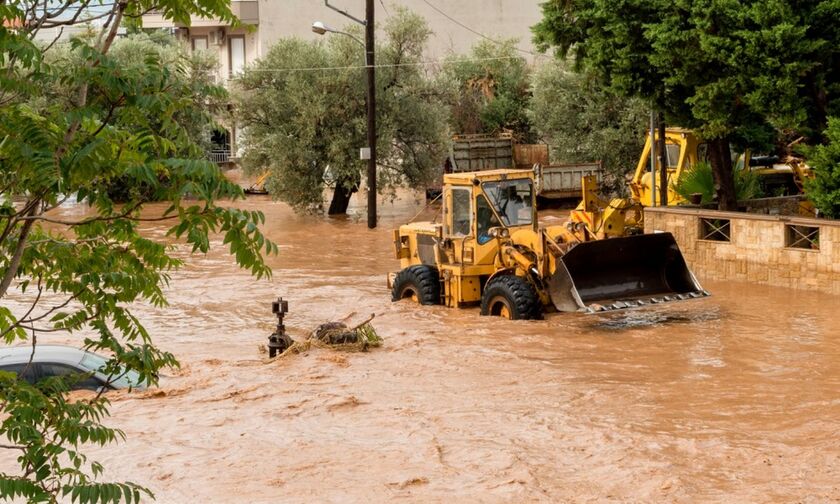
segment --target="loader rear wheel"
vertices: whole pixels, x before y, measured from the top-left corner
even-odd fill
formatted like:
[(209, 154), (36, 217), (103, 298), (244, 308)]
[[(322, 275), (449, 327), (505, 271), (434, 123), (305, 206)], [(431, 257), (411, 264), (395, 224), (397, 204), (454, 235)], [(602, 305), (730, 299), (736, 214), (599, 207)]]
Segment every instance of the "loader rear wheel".
[(438, 270), (432, 266), (422, 265), (415, 265), (404, 269), (397, 273), (393, 283), (392, 294), (392, 301), (398, 301), (409, 298), (423, 305), (429, 305), (440, 304), (440, 282)]
[(540, 319), (542, 315), (542, 308), (539, 298), (531, 285), (523, 278), (513, 275), (504, 275), (493, 278), (486, 286), (482, 295), (481, 314), (499, 316), (513, 320), (520, 319)]

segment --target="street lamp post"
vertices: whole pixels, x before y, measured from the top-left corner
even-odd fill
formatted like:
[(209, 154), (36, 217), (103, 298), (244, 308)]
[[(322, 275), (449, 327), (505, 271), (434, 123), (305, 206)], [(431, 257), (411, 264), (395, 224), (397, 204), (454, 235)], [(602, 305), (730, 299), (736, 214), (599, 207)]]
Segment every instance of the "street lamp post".
[(334, 10), (365, 27), (365, 38), (363, 42), (351, 34), (330, 28), (320, 21), (312, 24), (312, 31), (321, 35), (328, 32), (339, 33), (350, 37), (363, 45), (365, 49), (365, 63), (367, 78), (367, 141), (369, 150), (367, 157), (368, 164), (367, 169), (368, 201), (368, 226), (371, 230), (377, 226), (376, 140), (375, 81), (374, 28), (374, 0), (366, 0), (366, 16), (363, 21), (336, 7), (329, 4), (329, 0), (324, 0), (325, 6)]

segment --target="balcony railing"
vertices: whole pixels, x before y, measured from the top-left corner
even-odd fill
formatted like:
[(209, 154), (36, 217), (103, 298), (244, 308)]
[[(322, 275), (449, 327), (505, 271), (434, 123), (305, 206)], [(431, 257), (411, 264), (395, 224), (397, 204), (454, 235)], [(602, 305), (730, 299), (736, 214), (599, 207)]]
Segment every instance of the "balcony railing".
[(229, 149), (220, 149), (218, 150), (212, 150), (209, 155), (211, 161), (217, 164), (225, 164), (231, 162), (231, 153)]

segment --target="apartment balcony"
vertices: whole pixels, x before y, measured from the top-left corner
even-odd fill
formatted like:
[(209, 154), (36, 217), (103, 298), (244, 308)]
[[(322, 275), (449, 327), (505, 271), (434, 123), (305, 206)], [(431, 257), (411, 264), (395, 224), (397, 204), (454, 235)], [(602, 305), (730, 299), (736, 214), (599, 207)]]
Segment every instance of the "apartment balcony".
[[(254, 0), (242, 1), (235, 0), (231, 2), (231, 9), (233, 13), (240, 21), (244, 25), (259, 25), (259, 2)], [(186, 25), (175, 23), (171, 20), (165, 19), (159, 11), (152, 11), (142, 16), (143, 28), (181, 28)], [(193, 18), (190, 27), (215, 27), (228, 26), (229, 23), (217, 19)]]

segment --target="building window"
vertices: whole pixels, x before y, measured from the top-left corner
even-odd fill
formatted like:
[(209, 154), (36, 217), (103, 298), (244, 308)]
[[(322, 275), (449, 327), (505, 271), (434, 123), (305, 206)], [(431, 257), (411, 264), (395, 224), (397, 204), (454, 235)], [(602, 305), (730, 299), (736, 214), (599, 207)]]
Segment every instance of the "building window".
[(729, 219), (722, 219), (704, 218), (700, 217), (700, 239), (705, 240), (727, 242), (731, 242), (731, 228)]
[(191, 38), (191, 44), (193, 52), (200, 51), (206, 51), (208, 48), (208, 40), (207, 36), (195, 36)]
[(242, 72), (245, 66), (245, 37), (241, 35), (236, 36), (228, 36), (228, 43), (229, 69), (229, 77), (233, 77)]
[(812, 226), (785, 224), (785, 246), (791, 248), (819, 250), (819, 227)]

